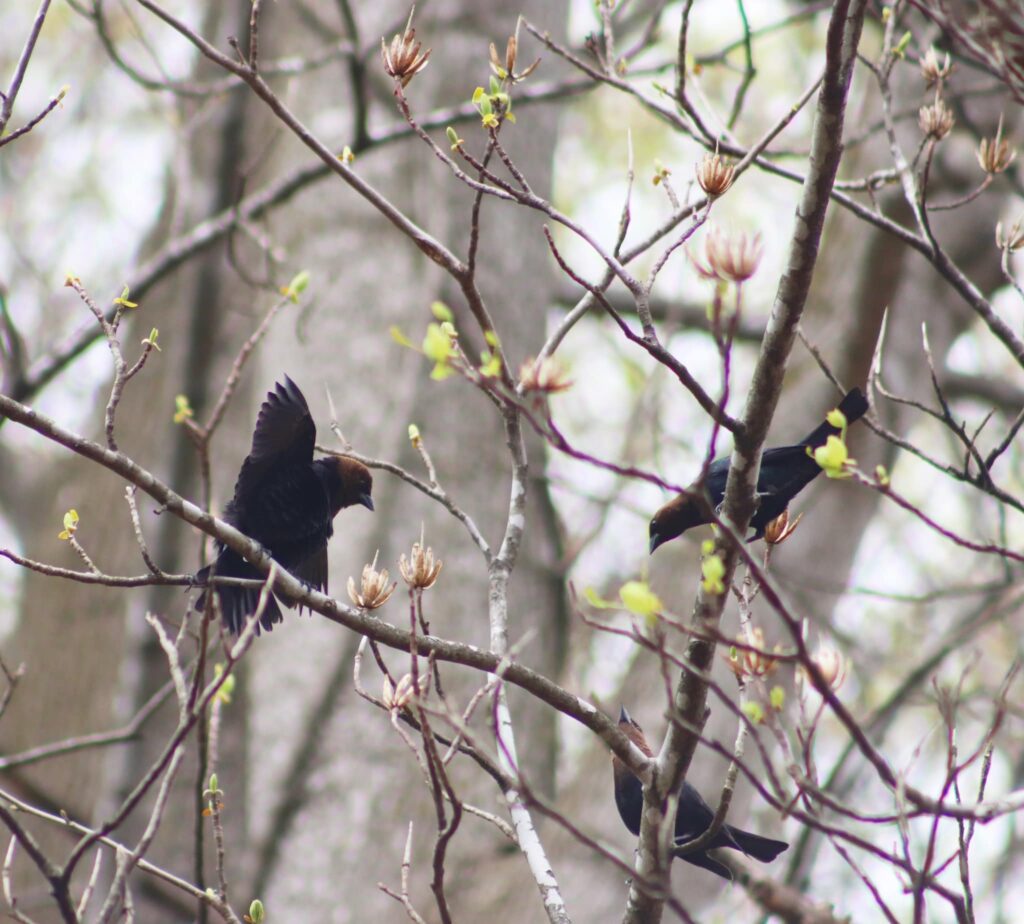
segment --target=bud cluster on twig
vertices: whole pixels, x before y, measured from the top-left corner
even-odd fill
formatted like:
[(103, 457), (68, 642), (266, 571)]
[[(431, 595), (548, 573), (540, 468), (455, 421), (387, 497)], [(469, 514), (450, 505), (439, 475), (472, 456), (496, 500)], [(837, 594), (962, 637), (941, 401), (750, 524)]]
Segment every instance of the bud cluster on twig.
[(403, 33), (395, 35), (388, 46), (381, 37), (381, 51), (384, 67), (387, 74), (399, 82), (403, 90), (415, 76), (426, 68), (431, 52), (431, 48), (422, 53), (422, 43), (416, 40), (415, 29), (411, 26), (414, 8)]
[(757, 270), (763, 253), (761, 233), (748, 234), (744, 232), (725, 233), (720, 227), (712, 227), (705, 237), (704, 253), (706, 262), (702, 263), (698, 260), (693, 260), (696, 269), (705, 278), (739, 285), (752, 277)]

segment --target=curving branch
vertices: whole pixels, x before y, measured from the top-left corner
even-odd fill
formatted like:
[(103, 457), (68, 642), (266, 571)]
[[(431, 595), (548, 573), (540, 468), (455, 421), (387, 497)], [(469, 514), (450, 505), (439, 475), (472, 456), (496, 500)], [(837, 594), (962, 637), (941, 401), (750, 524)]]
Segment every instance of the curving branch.
[[(845, 107), (866, 7), (864, 0), (842, 0), (833, 7), (826, 44), (826, 68), (819, 95), (812, 136), (811, 165), (797, 209), (787, 267), (780, 282), (742, 417), (742, 427), (737, 431), (723, 507), (723, 519), (742, 537), (755, 510), (755, 495), (761, 452), (778, 400), (787, 363), (810, 288), (826, 212), (841, 157)], [(702, 728), (706, 718), (707, 684), (697, 672), (683, 670), (674, 693), (673, 712), (683, 721), (671, 723), (658, 757), (652, 784), (645, 788), (637, 871), (644, 879), (654, 879), (668, 893), (671, 858), (666, 841), (658, 835), (664, 824), (663, 808), (669, 796), (678, 791), (697, 747), (697, 737), (685, 727)], [(727, 597), (707, 591), (702, 584), (691, 620), (696, 634), (687, 647), (686, 661), (702, 672), (710, 667), (716, 645), (707, 639), (707, 629), (717, 629)], [(623, 924), (658, 924), (664, 907), (664, 899), (631, 886)], [(716, 549), (725, 566), (724, 584), (730, 586), (739, 554), (736, 542), (719, 540)]]

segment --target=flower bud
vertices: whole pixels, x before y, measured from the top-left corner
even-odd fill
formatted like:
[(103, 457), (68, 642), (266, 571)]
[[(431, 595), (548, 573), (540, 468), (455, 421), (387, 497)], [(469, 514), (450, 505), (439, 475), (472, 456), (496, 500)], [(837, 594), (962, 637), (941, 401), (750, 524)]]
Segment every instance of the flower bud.
[(694, 260), (697, 271), (707, 278), (739, 284), (751, 278), (758, 268), (763, 251), (762, 240), (760, 233), (749, 235), (743, 232), (729, 234), (716, 227), (710, 230), (705, 238), (705, 250), (706, 266)]
[(424, 547), (422, 540), (413, 544), (410, 556), (408, 560), (403, 553), (400, 558), (399, 569), (404, 581), (408, 584), (411, 589), (428, 589), (435, 583), (443, 564), (440, 559), (435, 559), (432, 548)]
[(1015, 252), (1024, 247), (1024, 216), (1022, 216), (1004, 233), (1002, 222), (997, 223), (995, 232), (997, 245), (1001, 251)]
[(1004, 172), (1013, 162), (1017, 153), (1002, 136), (1003, 121), (1000, 116), (996, 134), (992, 139), (984, 138), (980, 141), (977, 156), (979, 164), (986, 174), (993, 175)]
[(522, 365), (520, 371), (520, 381), (524, 392), (536, 392), (551, 394), (567, 390), (572, 387), (573, 383), (569, 377), (563, 364), (553, 357), (547, 357), (541, 360), (527, 359)]
[(431, 50), (421, 53), (422, 43), (415, 40), (415, 29), (411, 27), (411, 15), (410, 22), (402, 34), (394, 36), (389, 47), (381, 38), (381, 51), (384, 67), (387, 74), (400, 82), (404, 89), (415, 75), (424, 70), (427, 65)]
[(429, 675), (425, 674), (419, 677), (418, 686), (414, 685), (411, 673), (406, 673), (394, 687), (386, 675), (383, 680), (382, 693), (382, 700), (386, 708), (392, 712), (404, 709), (414, 698), (425, 695), (429, 687)]
[(949, 134), (955, 124), (955, 120), (952, 112), (941, 99), (937, 99), (931, 105), (922, 107), (919, 112), (919, 126), (925, 135), (937, 141)]
[(929, 87), (938, 81), (943, 80), (950, 74), (952, 67), (950, 55), (946, 52), (943, 60), (940, 64), (935, 47), (930, 47), (920, 61), (920, 70)]
[(803, 514), (800, 514), (790, 523), (788, 508), (766, 526), (764, 536), (765, 542), (772, 546), (781, 544), (793, 534), (801, 521)]
[(390, 574), (386, 569), (376, 570), (377, 555), (372, 564), (363, 565), (360, 589), (357, 591), (354, 579), (350, 576), (348, 580), (347, 589), (350, 598), (355, 605), (366, 610), (372, 610), (383, 606), (388, 600), (397, 586), (397, 582), (392, 582), (389, 587)]
[[(742, 650), (732, 646), (726, 656), (726, 661), (731, 670), (740, 678), (759, 677), (766, 677), (777, 669), (778, 661), (765, 651), (765, 641), (762, 629), (758, 627), (752, 629), (746, 642), (749, 647)], [(779, 646), (775, 646), (775, 652), (779, 651)]]
[(818, 669), (829, 688), (834, 692), (840, 688), (845, 680), (847, 669), (846, 662), (842, 655), (834, 648), (827, 646), (821, 646), (811, 659)]
[(706, 153), (696, 168), (696, 178), (702, 190), (711, 198), (721, 197), (731, 186), (734, 179), (735, 167), (726, 163), (717, 152), (713, 153)]

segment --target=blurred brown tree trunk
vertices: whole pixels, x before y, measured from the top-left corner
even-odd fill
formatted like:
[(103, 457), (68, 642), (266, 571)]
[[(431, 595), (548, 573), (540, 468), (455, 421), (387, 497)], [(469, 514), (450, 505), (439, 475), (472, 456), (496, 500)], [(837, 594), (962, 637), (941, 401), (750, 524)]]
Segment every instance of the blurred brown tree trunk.
[[(382, 715), (353, 694), (351, 671), (358, 638), (324, 621), (290, 614), (285, 625), (255, 645), (238, 699), (226, 712), (221, 773), (233, 894), (241, 908), (257, 893), (281, 920), (383, 920), (400, 913), (375, 885), (378, 880), (397, 882), (408, 817), (416, 819), (417, 900), (425, 911), (434, 811), (415, 762)], [(417, 339), (435, 299), (449, 300), (470, 343), (477, 339), (448, 280), (342, 183), (328, 178), (273, 215), (265, 232), (284, 256), (275, 285), (302, 267), (312, 272), (311, 304), (283, 314), (258, 360), (247, 371), (214, 450), (214, 506), (221, 510), (232, 486), (262, 394), (286, 372), (298, 381), (312, 405), (323, 444), (334, 445), (324, 388), (329, 389), (345, 433), (359, 451), (419, 467), (406, 435), (409, 423), (418, 424), (445, 485), (496, 544), (509, 506), (509, 462), (500, 421), (490, 403), (462, 382), (429, 383), (425, 361), (395, 344), (386, 331), (395, 322)], [(177, 623), (186, 613), (181, 591), (106, 591), (29, 576), (16, 637), (5, 657), (28, 664), (28, 674), (0, 728), (4, 752), (112, 726), (131, 714), (168, 676), (143, 614), (152, 610)], [(147, 295), (143, 325), (160, 327), (164, 350), (129, 388), (118, 418), (122, 446), (187, 496), (199, 497), (194, 449), (171, 419), (175, 394), (185, 393), (202, 421), (236, 351), (275, 297), (241, 279), (230, 263), (237, 261), (260, 279), (264, 258), (237, 241), (237, 248), (217, 247)], [(457, 521), (397, 480), (377, 475), (375, 517), (361, 510), (341, 515), (331, 551), (334, 593), (378, 550), (390, 571), (422, 530), (446, 566), (426, 608), (441, 634), (488, 645), (486, 566)], [(188, 186), (169, 186), (178, 213), (191, 221), (230, 205), (242, 191), (308, 161), (311, 155), (243, 90), (224, 101), (215, 128), (185, 138)], [(541, 346), (552, 279), (539, 220), (532, 213), (484, 202), (480, 281), (511, 361), (519, 363)], [(53, 561), (61, 513), (74, 505), (83, 517), (80, 537), (106, 570), (132, 574), (141, 566), (118, 481), (94, 466), (63, 458), (54, 463), (20, 522), (27, 555)], [(439, 49), (409, 92), (415, 108), (462, 103), (488, 78), (488, 42), (502, 46), (516, 26), (514, 14), (496, 0), (470, 4), (448, 0), (416, 23), (422, 37)], [(557, 676), (562, 662), (565, 617), (561, 587), (552, 570), (557, 556), (545, 488), (538, 480), (532, 493), (527, 540), (513, 584), (511, 640), (526, 643), (518, 657), (549, 675)], [(139, 742), (115, 752), (91, 751), (32, 768), (30, 797), (88, 821), (100, 821), (148, 766), (175, 720), (171, 703)], [(401, 208), (458, 252), (465, 252), (472, 199), (417, 139), (370, 152), (356, 165)], [(511, 877), (471, 875), (483, 855), (496, 863), (507, 847), (496, 834), (484, 849), (476, 836), (453, 843), (448, 879), (471, 920), (491, 914), (510, 891), (527, 890), (526, 917), (539, 914), (539, 903), (517, 855)], [(151, 858), (192, 876), (194, 819), (189, 811), (200, 788), (193, 761), (179, 776), (177, 796)], [(524, 766), (541, 791), (554, 787), (555, 725), (551, 711), (512, 697)], [(533, 109), (503, 133), (510, 151), (538, 190), (549, 189), (554, 135), (553, 115)], [(373, 11), (355, 10), (367, 59), (369, 98), (396, 116), (373, 43), (405, 19), (407, 8), (390, 2)], [(264, 54), (295, 54), (324, 43), (310, 16), (268, 4), (263, 17)], [(160, 564), (171, 571), (195, 568), (197, 539), (167, 516), (156, 521), (142, 500), (143, 523)], [(312, 125), (323, 112), (353, 118), (342, 72), (322, 71), (293, 106)], [(222, 6), (206, 25), (207, 36), (245, 35), (249, 4)], [(494, 784), (457, 765), (453, 773), (471, 799), (495, 810)], [(192, 920), (186, 902), (156, 897), (139, 910), (144, 920)], [(451, 693), (462, 702), (483, 678), (446, 671)], [(316, 16), (345, 33), (337, 4), (321, 3)], [(381, 616), (404, 624), (407, 610), (399, 596)], [(530, 440), (534, 474), (544, 467), (541, 447)], [(71, 841), (50, 831), (45, 842), (54, 849)], [(480, 128), (468, 126), (472, 146), (483, 144)], [(396, 672), (404, 673), (408, 659), (392, 657)], [(376, 693), (375, 669), (363, 677)]]

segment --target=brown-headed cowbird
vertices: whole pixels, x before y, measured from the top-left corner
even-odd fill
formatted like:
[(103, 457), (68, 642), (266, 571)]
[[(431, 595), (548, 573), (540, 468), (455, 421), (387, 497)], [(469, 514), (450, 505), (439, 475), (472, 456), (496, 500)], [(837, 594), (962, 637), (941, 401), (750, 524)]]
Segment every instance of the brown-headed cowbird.
[[(679, 793), (674, 832), (674, 855), (691, 864), (707, 870), (723, 878), (731, 880), (732, 876), (728, 867), (707, 853), (709, 849), (725, 847), (738, 850), (762, 862), (770, 862), (789, 847), (788, 843), (747, 832), (728, 824), (723, 825), (706, 848), (697, 851), (685, 852), (686, 844), (703, 834), (711, 825), (715, 814), (694, 787), (684, 781)], [(639, 835), (643, 804), (643, 791), (641, 782), (617, 757), (612, 755), (615, 799), (621, 819), (631, 833)], [(646, 756), (653, 756), (642, 730), (623, 707), (620, 711), (618, 726)]]
[[(823, 470), (807, 451), (824, 445), (830, 435), (839, 434), (840, 430), (825, 421), (796, 445), (770, 448), (763, 451), (757, 486), (758, 507), (749, 524), (755, 531), (750, 541), (762, 538), (768, 525), (785, 511), (792, 499)], [(651, 519), (649, 527), (650, 552), (694, 526), (710, 523), (707, 508), (716, 509), (722, 504), (730, 465), (730, 457), (722, 457), (710, 463), (703, 486), (705, 503), (688, 494), (681, 494), (661, 507)], [(838, 405), (849, 425), (861, 418), (868, 409), (868, 402), (859, 388), (852, 388)], [(693, 492), (701, 491), (701, 486), (697, 483), (689, 489)]]
[[(333, 519), (341, 508), (359, 504), (373, 510), (371, 473), (367, 467), (353, 459), (333, 457), (313, 460), (316, 430), (304, 396), (293, 381), (286, 375), (283, 384), (277, 383), (260, 408), (253, 436), (251, 451), (242, 464), (231, 500), (225, 508), (223, 519), (261, 544), (280, 565), (311, 587), (326, 592), (328, 587), (327, 542), (333, 533)], [(259, 587), (216, 586), (226, 629), (237, 635), (248, 617), (256, 611), (260, 594)], [(262, 580), (262, 573), (231, 549), (219, 546), (216, 560), (197, 574), (197, 583), (204, 583), (211, 575)], [(267, 631), (283, 618), (276, 598), (270, 595), (259, 623)], [(196, 603), (200, 610), (205, 606), (205, 591)], [(284, 598), (280, 599), (287, 607), (293, 604)]]

